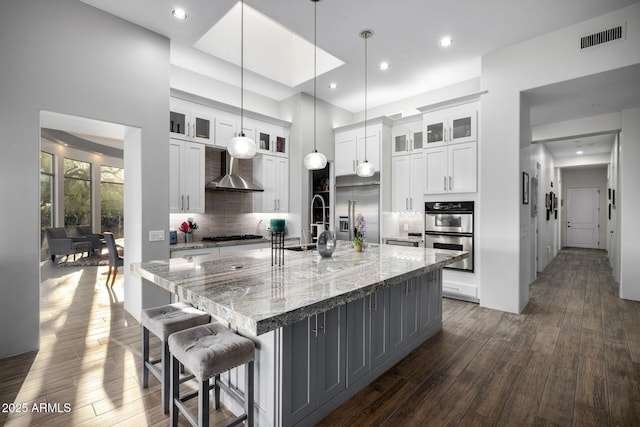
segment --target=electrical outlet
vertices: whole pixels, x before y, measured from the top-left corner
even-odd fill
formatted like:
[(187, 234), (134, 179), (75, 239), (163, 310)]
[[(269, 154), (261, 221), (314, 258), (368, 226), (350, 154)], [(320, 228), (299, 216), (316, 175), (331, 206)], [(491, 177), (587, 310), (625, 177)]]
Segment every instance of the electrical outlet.
[(165, 239), (165, 234), (164, 230), (151, 230), (153, 231), (149, 231), (149, 240), (150, 242), (157, 241), (164, 241)]
[(406, 224), (403, 224), (403, 229), (404, 231), (408, 231), (409, 227), (408, 224), (404, 223)]

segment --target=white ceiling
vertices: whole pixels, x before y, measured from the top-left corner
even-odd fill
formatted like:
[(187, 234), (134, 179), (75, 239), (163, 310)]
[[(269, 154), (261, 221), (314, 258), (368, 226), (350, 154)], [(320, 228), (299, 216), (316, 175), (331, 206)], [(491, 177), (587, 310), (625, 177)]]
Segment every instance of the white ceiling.
[[(554, 158), (558, 159), (563, 158), (583, 157), (592, 155), (610, 153), (614, 142), (614, 134), (606, 134), (604, 135), (582, 137), (544, 143)], [(579, 155), (578, 151), (583, 151)]]
[[(353, 112), (360, 112), (363, 108), (364, 41), (358, 36), (363, 29), (371, 29), (376, 34), (369, 41), (369, 108), (480, 76), (480, 57), (490, 52), (621, 8), (637, 2), (637, 0), (541, 0), (535, 1), (519, 0), (447, 1), (405, 0), (398, 2), (383, 0), (322, 0), (317, 4), (318, 30), (317, 40), (319, 48), (343, 61), (344, 65), (318, 77), (318, 98)], [(210, 56), (194, 48), (194, 44), (236, 4), (237, 0), (181, 0), (180, 6), (186, 9), (189, 17), (186, 21), (177, 21), (171, 15), (171, 9), (177, 5), (173, 0), (82, 0), (86, 3), (171, 38), (171, 63), (238, 85), (238, 68), (227, 60)], [(313, 43), (313, 2), (309, 0), (283, 0), (273, 1), (247, 0), (246, 4)], [(308, 81), (292, 87), (274, 80), (272, 76), (261, 76), (248, 71), (245, 82), (246, 89), (277, 99), (281, 99), (301, 91), (313, 93), (312, 82)], [(261, 58), (270, 70), (278, 70), (282, 66), (276, 56)], [(438, 40), (446, 34), (454, 40), (452, 46), (446, 49), (439, 47)], [(377, 64), (383, 60), (390, 62), (390, 69), (384, 72), (377, 70)], [(224, 42), (230, 46), (240, 46), (237, 38), (230, 35)], [(329, 82), (337, 82), (338, 88), (332, 91), (328, 87)], [(253, 48), (246, 46), (246, 53)]]

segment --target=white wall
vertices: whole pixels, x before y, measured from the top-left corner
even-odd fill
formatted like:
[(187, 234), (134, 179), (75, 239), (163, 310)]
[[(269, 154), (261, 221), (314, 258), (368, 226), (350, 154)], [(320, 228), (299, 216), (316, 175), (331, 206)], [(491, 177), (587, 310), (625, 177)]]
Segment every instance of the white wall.
[[(552, 191), (557, 195), (560, 202), (561, 194), (559, 188), (559, 182), (556, 178), (554, 163), (554, 158), (543, 144), (534, 144), (532, 147), (532, 155), (534, 163), (532, 170), (532, 175), (535, 175), (535, 163), (541, 164), (540, 173), (538, 180), (538, 209), (537, 218), (538, 230), (537, 237), (538, 241), (537, 248), (538, 263), (537, 266), (538, 272), (543, 271), (553, 259), (557, 253), (557, 229), (556, 225), (557, 221), (552, 214), (547, 222), (545, 202), (545, 195)], [(534, 231), (533, 229), (535, 239), (535, 228)]]
[[(529, 169), (531, 161), (520, 156), (521, 126), (530, 126), (520, 121), (520, 92), (546, 85), (640, 63), (640, 3), (621, 10), (517, 44), (484, 56), (482, 60), (482, 89), (489, 92), (482, 97), (482, 120), (479, 157), (482, 166), (479, 170), (481, 201), (479, 210), (484, 223), (480, 232), (482, 306), (520, 313), (527, 301), (528, 283), (526, 275), (520, 275), (519, 270), (523, 264), (530, 263), (530, 253), (522, 250), (520, 240), (521, 202), (520, 198), (521, 172)], [(607, 28), (627, 22), (627, 40), (579, 52), (578, 48), (580, 36)]]
[[(21, 238), (0, 240), (0, 357), (34, 350), (39, 347), (39, 288), (40, 280), (39, 257), (39, 189), (40, 111), (45, 110), (129, 125), (140, 129), (138, 137), (125, 138), (125, 169), (129, 154), (140, 159), (135, 168), (141, 174), (138, 184), (128, 170), (125, 199), (127, 258), (130, 262), (168, 257), (168, 242), (151, 243), (147, 242), (148, 231), (154, 229), (168, 229), (168, 163), (168, 149), (158, 149), (158, 145), (167, 142), (166, 126), (169, 104), (169, 40), (74, 0), (32, 0), (4, 2), (0, 18), (0, 87), (0, 126), (3, 130), (1, 137), (4, 155), (0, 157), (0, 170), (3, 178), (0, 182), (0, 219), (3, 224), (10, 224), (19, 218), (22, 228)], [(142, 287), (138, 284), (125, 291), (125, 298), (133, 303), (141, 304)], [(135, 198), (139, 201), (139, 212), (133, 213), (126, 202)], [(127, 139), (141, 141), (129, 150)]]
[(640, 209), (640, 169), (638, 165), (640, 161), (640, 108), (622, 111), (622, 130), (620, 138), (619, 167), (619, 180), (616, 195), (617, 214), (620, 246), (620, 264), (621, 268), (620, 281), (620, 296), (625, 299), (640, 300), (640, 224), (638, 220)]
[(606, 249), (607, 211), (607, 166), (598, 166), (600, 167), (578, 168), (562, 168), (563, 191), (562, 196), (565, 201), (565, 208), (562, 210), (561, 233), (562, 246), (566, 246), (567, 242), (566, 230), (567, 220), (567, 208), (566, 201), (568, 200), (567, 193), (568, 189), (587, 188), (598, 188), (600, 193), (599, 198), (599, 249)]

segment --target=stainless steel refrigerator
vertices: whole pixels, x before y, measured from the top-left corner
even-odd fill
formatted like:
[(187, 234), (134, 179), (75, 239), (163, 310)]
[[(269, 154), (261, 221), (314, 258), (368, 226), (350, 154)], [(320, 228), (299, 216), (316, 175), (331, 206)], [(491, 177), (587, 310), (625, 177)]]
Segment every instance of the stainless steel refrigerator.
[(380, 243), (379, 224), (380, 211), (379, 206), (380, 188), (379, 171), (369, 178), (362, 178), (355, 175), (340, 176), (336, 177), (336, 196), (335, 211), (336, 236), (338, 240), (351, 240), (353, 237), (355, 219), (358, 214), (362, 214), (366, 224), (366, 236), (365, 241), (369, 243)]

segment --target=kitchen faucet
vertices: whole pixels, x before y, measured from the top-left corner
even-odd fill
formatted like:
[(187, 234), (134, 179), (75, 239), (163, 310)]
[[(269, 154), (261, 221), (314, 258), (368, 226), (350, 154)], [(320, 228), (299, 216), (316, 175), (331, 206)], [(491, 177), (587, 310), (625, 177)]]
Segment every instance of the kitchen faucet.
[[(325, 203), (323, 197), (318, 194), (315, 194), (311, 200), (310, 207), (309, 225), (310, 234), (313, 234), (313, 230), (312, 226), (313, 220), (313, 210), (314, 204), (316, 199), (319, 199), (321, 201), (322, 209), (322, 231), (324, 231), (326, 218)], [(318, 237), (320, 233), (321, 232), (318, 232)]]

